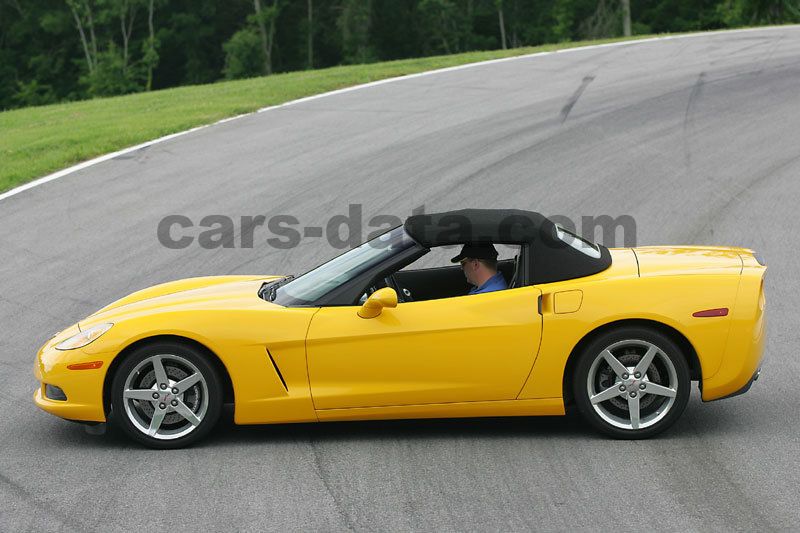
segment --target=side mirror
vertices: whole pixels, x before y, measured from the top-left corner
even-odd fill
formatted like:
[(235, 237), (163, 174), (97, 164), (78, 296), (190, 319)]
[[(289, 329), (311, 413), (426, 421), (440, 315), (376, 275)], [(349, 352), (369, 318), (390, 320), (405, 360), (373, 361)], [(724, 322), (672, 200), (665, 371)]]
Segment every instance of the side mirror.
[(365, 318), (374, 318), (381, 314), (383, 308), (396, 308), (398, 301), (397, 295), (394, 289), (386, 287), (376, 291), (370, 295), (358, 311), (358, 316)]

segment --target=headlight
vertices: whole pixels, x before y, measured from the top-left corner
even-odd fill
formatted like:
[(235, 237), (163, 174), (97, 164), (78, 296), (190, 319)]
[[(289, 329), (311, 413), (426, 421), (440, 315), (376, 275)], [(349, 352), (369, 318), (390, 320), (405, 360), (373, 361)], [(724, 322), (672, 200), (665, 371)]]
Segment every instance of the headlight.
[(58, 344), (55, 348), (58, 350), (70, 350), (83, 347), (89, 344), (101, 336), (110, 329), (113, 325), (111, 322), (94, 326), (83, 331)]

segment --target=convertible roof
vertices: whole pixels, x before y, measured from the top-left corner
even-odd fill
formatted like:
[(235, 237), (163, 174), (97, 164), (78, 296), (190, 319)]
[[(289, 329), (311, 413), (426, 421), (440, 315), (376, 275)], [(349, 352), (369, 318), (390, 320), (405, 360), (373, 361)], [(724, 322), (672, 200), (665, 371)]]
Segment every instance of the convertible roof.
[(529, 264), (529, 276), (533, 283), (539, 284), (587, 276), (604, 270), (611, 265), (611, 257), (607, 248), (596, 244), (600, 257), (595, 257), (568, 244), (557, 236), (556, 226), (551, 220), (536, 212), (513, 209), (464, 209), (439, 213), (414, 215), (406, 219), (404, 229), (415, 241), (428, 248), (436, 246), (471, 243), (484, 243), (530, 245)]

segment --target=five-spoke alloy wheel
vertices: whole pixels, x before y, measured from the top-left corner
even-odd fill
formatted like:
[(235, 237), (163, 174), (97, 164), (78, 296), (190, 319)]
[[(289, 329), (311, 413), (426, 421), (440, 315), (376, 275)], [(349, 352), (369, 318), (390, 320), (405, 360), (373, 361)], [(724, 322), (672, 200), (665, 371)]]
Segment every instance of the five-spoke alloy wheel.
[(112, 408), (113, 420), (124, 432), (145, 445), (156, 448), (175, 448), (187, 446), (204, 436), (216, 423), (220, 415), (222, 400), (222, 389), (217, 373), (204, 354), (187, 345), (175, 343), (160, 343), (143, 347), (130, 354), (117, 369), (112, 384)]
[(674, 423), (684, 410), (689, 398), (690, 375), (685, 357), (677, 345), (668, 337), (655, 330), (627, 326), (602, 335), (589, 344), (581, 354), (573, 379), (573, 393), (577, 406), (584, 417), (599, 430), (618, 438), (647, 438), (664, 430)]

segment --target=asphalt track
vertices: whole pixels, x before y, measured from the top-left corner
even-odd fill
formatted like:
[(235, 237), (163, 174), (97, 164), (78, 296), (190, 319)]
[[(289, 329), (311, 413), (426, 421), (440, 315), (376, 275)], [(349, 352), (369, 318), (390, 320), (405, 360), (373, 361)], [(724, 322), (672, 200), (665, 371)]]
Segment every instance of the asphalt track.
[[(800, 521), (799, 355), (800, 246), (800, 26), (591, 49), (497, 63), (380, 85), (237, 119), (124, 155), (1, 201), (0, 209), (0, 531), (261, 530), (641, 530), (796, 530)], [(293, 215), (305, 226), (321, 226), (352, 203), (363, 204), (365, 220), (376, 213), (405, 216), (422, 204), (429, 211), (467, 206), (536, 208), (546, 214), (634, 216), (639, 244), (733, 244), (753, 247), (766, 257), (769, 324), (766, 365), (760, 381), (744, 396), (703, 405), (695, 392), (684, 416), (665, 436), (644, 442), (615, 442), (594, 434), (576, 417), (233, 427), (228, 422), (196, 448), (166, 453), (138, 448), (113, 431), (99, 437), (37, 410), (31, 402), (33, 353), (48, 336), (110, 301), (147, 285), (182, 277), (228, 273), (298, 273), (338, 253), (322, 239), (309, 238), (288, 252), (265, 245), (270, 232), (256, 233), (256, 248), (207, 250), (196, 244), (177, 251), (159, 245), (156, 224), (167, 214), (184, 214), (197, 223), (203, 215)]]

